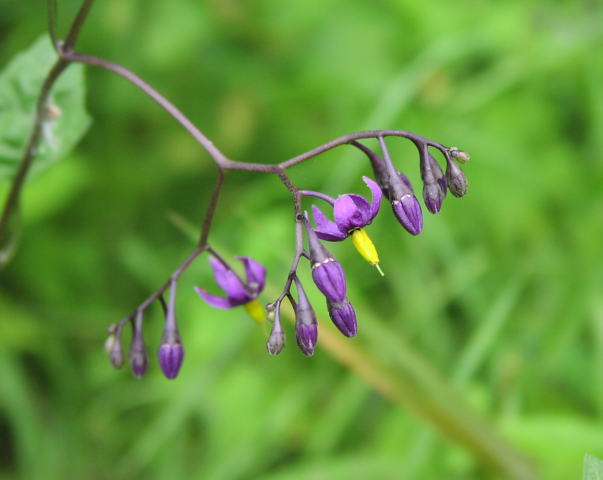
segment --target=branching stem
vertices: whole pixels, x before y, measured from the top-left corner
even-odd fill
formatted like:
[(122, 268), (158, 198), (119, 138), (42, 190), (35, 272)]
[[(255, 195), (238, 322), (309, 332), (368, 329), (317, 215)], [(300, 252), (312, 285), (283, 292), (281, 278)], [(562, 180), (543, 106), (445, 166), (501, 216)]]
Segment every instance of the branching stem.
[(131, 321), (157, 300), (166, 308), (163, 294), (168, 288), (176, 283), (179, 278), (200, 254), (207, 251), (221, 261), (226, 262), (208, 245), (208, 238), (226, 171), (249, 171), (277, 175), (292, 195), (295, 219), (295, 254), (282, 292), (275, 303), (280, 304), (285, 297), (291, 298), (290, 287), (295, 278), (300, 259), (308, 256), (303, 248), (303, 223), (305, 219), (302, 212), (301, 201), (303, 196), (313, 196), (333, 204), (335, 200), (326, 194), (297, 188), (286, 173), (287, 169), (318, 156), (339, 146), (351, 144), (368, 154), (372, 151), (357, 141), (361, 139), (377, 138), (381, 141), (383, 137), (392, 136), (407, 138), (417, 145), (426, 145), (438, 149), (449, 159), (449, 149), (438, 143), (404, 130), (379, 130), (359, 132), (341, 136), (306, 152), (276, 164), (249, 163), (230, 160), (213, 143), (184, 113), (148, 83), (130, 70), (116, 63), (96, 57), (76, 52), (75, 48), (78, 37), (95, 0), (83, 0), (64, 41), (58, 40), (57, 27), (57, 9), (56, 0), (48, 0), (48, 18), (50, 38), (58, 56), (42, 85), (37, 103), (33, 129), (17, 172), (13, 179), (0, 221), (0, 238), (5, 234), (11, 214), (18, 207), (20, 192), (42, 139), (42, 128), (46, 113), (47, 103), (54, 84), (70, 63), (79, 63), (102, 68), (118, 75), (139, 88), (168, 113), (194, 138), (209, 155), (216, 165), (218, 173), (216, 183), (205, 213), (198, 242), (194, 249), (163, 285), (138, 306), (134, 311), (111, 328), (119, 330), (126, 322)]

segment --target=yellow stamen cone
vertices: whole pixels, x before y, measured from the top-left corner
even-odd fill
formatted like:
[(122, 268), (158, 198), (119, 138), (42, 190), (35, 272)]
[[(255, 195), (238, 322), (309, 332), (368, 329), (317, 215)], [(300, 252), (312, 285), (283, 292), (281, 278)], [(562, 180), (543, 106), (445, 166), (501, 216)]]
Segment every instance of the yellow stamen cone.
[(253, 300), (243, 305), (247, 313), (253, 320), (259, 324), (263, 324), (266, 319), (264, 309), (258, 300)]
[(352, 242), (357, 250), (368, 263), (376, 267), (380, 274), (383, 276), (384, 274), (379, 265), (379, 256), (373, 243), (364, 229), (358, 229), (352, 232)]

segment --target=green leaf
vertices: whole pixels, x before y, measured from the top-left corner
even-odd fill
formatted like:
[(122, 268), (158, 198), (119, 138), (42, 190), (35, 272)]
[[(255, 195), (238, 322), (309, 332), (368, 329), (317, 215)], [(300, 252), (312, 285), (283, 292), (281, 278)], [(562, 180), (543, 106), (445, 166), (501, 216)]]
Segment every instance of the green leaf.
[[(16, 56), (0, 74), (0, 182), (12, 178), (19, 164), (32, 131), (37, 99), (42, 85), (57, 56), (52, 47), (49, 39), (46, 35), (39, 38), (30, 48)], [(70, 65), (55, 84), (51, 93), (49, 105), (55, 118), (44, 121), (43, 138), (30, 173), (30, 177), (50, 166), (69, 152), (83, 136), (90, 124), (90, 118), (86, 112), (84, 103), (85, 93), (82, 65)]]
[(603, 462), (594, 456), (589, 454), (586, 454), (584, 460), (584, 467), (583, 480), (603, 480)]

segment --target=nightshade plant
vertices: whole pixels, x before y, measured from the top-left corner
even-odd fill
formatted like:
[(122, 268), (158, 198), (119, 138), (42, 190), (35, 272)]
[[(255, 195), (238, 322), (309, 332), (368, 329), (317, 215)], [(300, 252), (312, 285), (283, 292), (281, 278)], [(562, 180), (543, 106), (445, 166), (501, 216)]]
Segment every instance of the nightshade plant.
[[(0, 220), (0, 240), (6, 239), (18, 205), (21, 189), (53, 116), (62, 106), (51, 103), (51, 94), (56, 81), (71, 64), (83, 64), (102, 68), (122, 77), (145, 93), (177, 121), (199, 144), (208, 154), (217, 167), (217, 181), (208, 203), (197, 244), (183, 262), (158, 289), (122, 319), (109, 327), (109, 335), (105, 346), (112, 365), (119, 369), (126, 362), (121, 333), (129, 323), (132, 329), (129, 358), (133, 374), (140, 379), (147, 370), (149, 357), (144, 338), (144, 314), (155, 301), (161, 305), (166, 320), (158, 352), (159, 364), (166, 378), (173, 379), (177, 376), (184, 358), (184, 350), (177, 325), (175, 312), (177, 283), (181, 276), (198, 256), (207, 254), (216, 282), (225, 293), (223, 297), (212, 295), (200, 287), (194, 288), (206, 303), (221, 309), (243, 306), (252, 318), (261, 323), (265, 321), (265, 310), (273, 325), (266, 344), (267, 351), (274, 355), (280, 353), (285, 344), (285, 333), (281, 320), (282, 302), (287, 298), (295, 313), (295, 338), (301, 351), (309, 356), (314, 353), (318, 338), (316, 313), (297, 274), (301, 259), (309, 261), (313, 281), (325, 298), (328, 313), (335, 326), (348, 338), (357, 334), (356, 312), (347, 296), (345, 271), (324, 243), (350, 239), (361, 255), (382, 274), (376, 249), (365, 229), (379, 212), (382, 196), (387, 199), (397, 220), (411, 235), (418, 235), (423, 229), (422, 210), (411, 183), (391, 158), (385, 140), (399, 136), (410, 140), (418, 150), (420, 172), (423, 183), (422, 197), (430, 213), (438, 213), (448, 190), (459, 198), (467, 192), (467, 181), (458, 164), (469, 160), (469, 154), (455, 147), (448, 147), (411, 132), (402, 130), (380, 130), (357, 132), (339, 137), (304, 153), (275, 164), (249, 163), (231, 160), (208, 139), (179, 109), (141, 78), (121, 65), (99, 58), (77, 52), (74, 47), (94, 0), (84, 0), (64, 40), (59, 40), (56, 29), (56, 1), (48, 0), (50, 38), (57, 55), (56, 61), (48, 73), (39, 93), (33, 130), (9, 191)], [(257, 298), (265, 286), (266, 270), (258, 261), (248, 257), (237, 257), (243, 264), (246, 279), (241, 278), (230, 265), (209, 243), (209, 235), (226, 171), (245, 171), (276, 175), (291, 195), (293, 208), (292, 222), (295, 229), (295, 242), (292, 262), (281, 293), (263, 309)], [(373, 170), (374, 178), (362, 177), (371, 192), (371, 200), (352, 192), (341, 194), (336, 199), (324, 193), (300, 188), (290, 180), (286, 170), (342, 145), (351, 145), (365, 154)], [(306, 196), (325, 201), (329, 209), (326, 215), (317, 205), (312, 205), (312, 222), (301, 203)], [(446, 161), (445, 174), (429, 148), (439, 151)], [(359, 140), (376, 139), (380, 148), (373, 150)], [(164, 295), (169, 289), (169, 300), (165, 302)]]

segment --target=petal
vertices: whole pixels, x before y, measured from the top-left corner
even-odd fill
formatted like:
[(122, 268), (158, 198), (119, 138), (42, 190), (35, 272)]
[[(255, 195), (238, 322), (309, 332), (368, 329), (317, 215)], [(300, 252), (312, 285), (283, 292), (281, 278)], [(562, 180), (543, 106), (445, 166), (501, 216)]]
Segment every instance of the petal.
[(347, 232), (355, 228), (359, 228), (363, 227), (369, 223), (371, 219), (371, 206), (365, 198), (359, 195), (353, 194), (345, 194), (338, 197), (334, 206), (334, 215), (338, 228)]
[(232, 308), (240, 304), (235, 302), (229, 298), (220, 297), (210, 294), (204, 290), (199, 287), (194, 287), (194, 289), (207, 303), (213, 307), (221, 309), (227, 309)]
[(250, 296), (245, 286), (236, 274), (229, 268), (224, 265), (221, 261), (214, 257), (210, 257), (210, 261), (216, 282), (226, 294), (228, 298), (240, 303), (250, 300)]
[(250, 257), (235, 257), (244, 264), (247, 285), (257, 294), (258, 294), (264, 289), (266, 277), (266, 270), (264, 266)]
[(379, 185), (369, 177), (363, 176), (363, 180), (368, 187), (371, 191), (372, 195), (371, 208), (371, 222), (375, 217), (379, 211), (382, 195), (382, 191)]
[(312, 208), (314, 220), (317, 227), (314, 231), (320, 239), (328, 241), (341, 241), (347, 237), (347, 233), (340, 230), (335, 222), (329, 221), (319, 208), (312, 204)]

